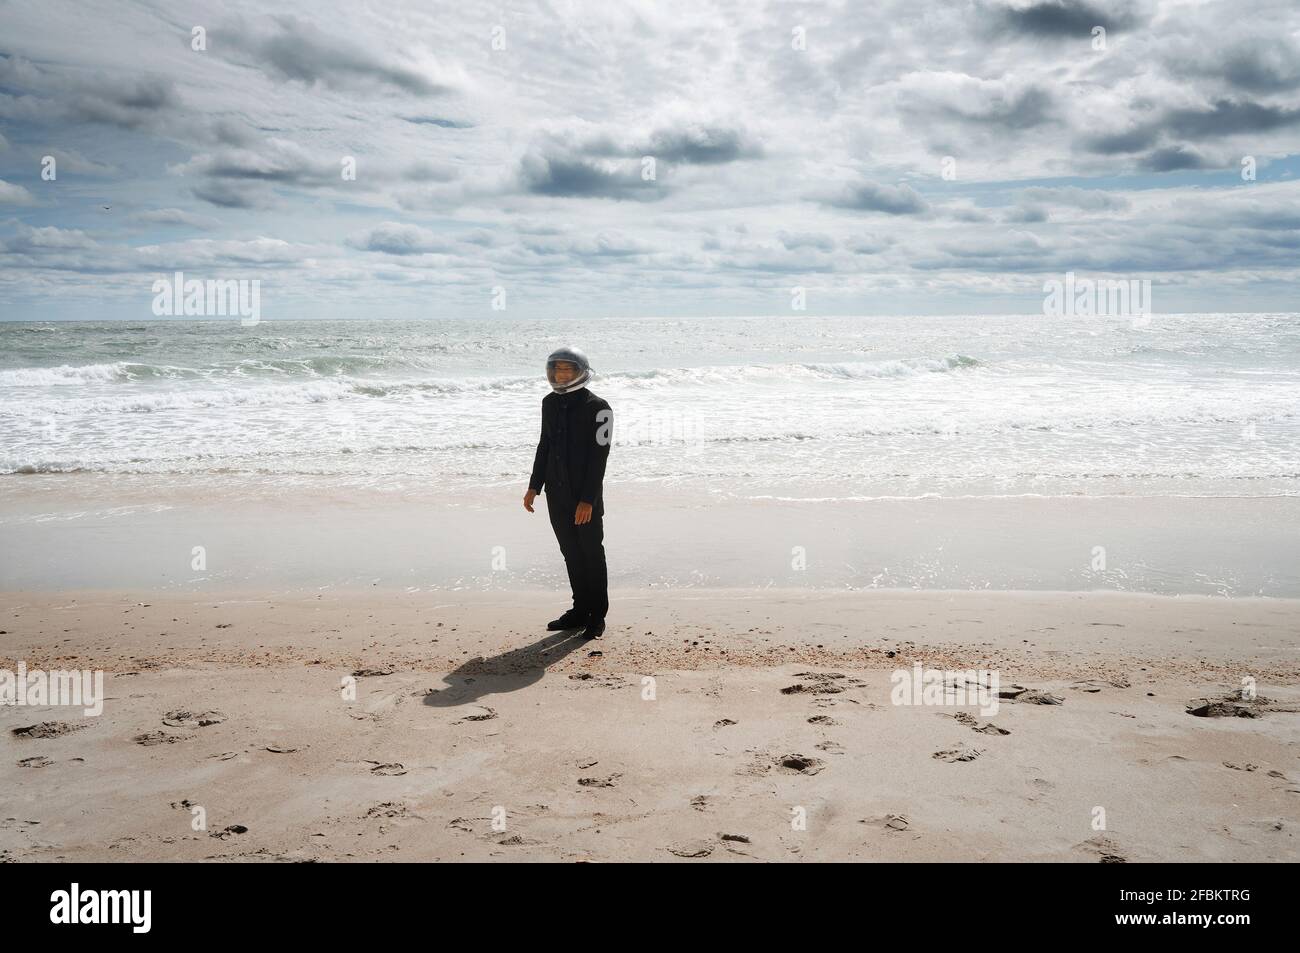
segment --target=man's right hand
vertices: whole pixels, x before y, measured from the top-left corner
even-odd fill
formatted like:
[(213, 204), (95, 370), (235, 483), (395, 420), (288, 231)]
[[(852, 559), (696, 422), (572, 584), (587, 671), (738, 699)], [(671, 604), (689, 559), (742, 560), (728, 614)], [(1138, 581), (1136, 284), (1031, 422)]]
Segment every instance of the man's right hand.
[(534, 512), (533, 505), (538, 493), (530, 487), (526, 493), (523, 500), (524, 508), (530, 513)]

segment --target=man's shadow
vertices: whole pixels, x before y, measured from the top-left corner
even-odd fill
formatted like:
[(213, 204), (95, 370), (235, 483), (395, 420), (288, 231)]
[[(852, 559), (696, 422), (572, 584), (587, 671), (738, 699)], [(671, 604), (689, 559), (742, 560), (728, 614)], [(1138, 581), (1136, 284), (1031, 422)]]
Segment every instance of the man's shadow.
[(486, 695), (507, 693), (527, 687), (541, 680), (547, 666), (555, 664), (569, 654), (595, 642), (582, 637), (580, 627), (551, 633), (532, 644), (486, 658), (480, 656), (462, 663), (459, 667), (443, 676), (447, 687), (429, 690), (422, 703), (432, 707), (451, 707), (474, 703)]

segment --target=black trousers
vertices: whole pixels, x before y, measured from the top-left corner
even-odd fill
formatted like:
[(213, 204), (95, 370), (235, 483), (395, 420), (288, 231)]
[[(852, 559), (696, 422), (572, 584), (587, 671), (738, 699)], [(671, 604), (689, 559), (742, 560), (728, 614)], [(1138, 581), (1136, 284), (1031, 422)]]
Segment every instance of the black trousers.
[(548, 486), (545, 493), (550, 521), (566, 564), (572, 593), (574, 610), (595, 619), (604, 620), (608, 610), (607, 566), (603, 544), (603, 515), (594, 511), (590, 521), (582, 525), (575, 525), (574, 520), (577, 502), (565, 493), (552, 493)]

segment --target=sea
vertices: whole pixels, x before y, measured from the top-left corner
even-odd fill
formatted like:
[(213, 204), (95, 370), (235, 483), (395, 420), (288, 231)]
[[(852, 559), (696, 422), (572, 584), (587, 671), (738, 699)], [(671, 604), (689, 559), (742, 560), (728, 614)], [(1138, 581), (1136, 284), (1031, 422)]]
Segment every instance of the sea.
[(0, 322), (0, 478), (14, 481), (46, 474), (150, 475), (158, 482), (209, 474), (227, 481), (328, 482), (360, 489), (399, 490), (415, 485), (454, 492), (524, 484), (537, 440), (546, 354), (563, 344), (583, 348), (595, 370), (590, 388), (611, 403), (615, 417), (607, 485), (687, 486), (719, 497), (806, 500), (1019, 496), (1294, 496), (1300, 492), (1300, 315), (1292, 313), (1211, 313), (1122, 318), (1030, 315), (968, 316), (536, 319), (262, 321), (249, 327), (231, 320)]

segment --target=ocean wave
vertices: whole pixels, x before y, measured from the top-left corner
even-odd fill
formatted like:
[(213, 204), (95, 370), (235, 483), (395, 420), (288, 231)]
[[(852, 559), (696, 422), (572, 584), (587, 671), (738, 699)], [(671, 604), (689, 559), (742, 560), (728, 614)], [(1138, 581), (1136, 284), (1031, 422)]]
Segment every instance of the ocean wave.
[(875, 361), (732, 365), (716, 365), (691, 368), (676, 368), (621, 372), (599, 376), (596, 380), (626, 381), (637, 387), (665, 383), (677, 386), (684, 384), (736, 384), (749, 382), (784, 381), (794, 376), (827, 380), (868, 380), (965, 370), (984, 366), (983, 362), (973, 357), (958, 354), (940, 358), (911, 358)]
[(126, 382), (168, 378), (173, 379), (200, 377), (198, 370), (180, 367), (129, 362), (113, 362), (84, 365), (63, 365), (51, 367), (16, 368), (0, 370), (0, 386), (30, 387), (76, 385), (99, 383)]
[(26, 402), (21, 409), (7, 407), (0, 402), (0, 412), (7, 411), (34, 418), (71, 416), (76, 417), (109, 413), (153, 413), (165, 411), (310, 404), (345, 398), (354, 394), (353, 387), (347, 381), (322, 381), (312, 383), (290, 385), (196, 390), (156, 390), (98, 397), (85, 397)]
[(958, 354), (939, 359), (904, 359), (875, 362), (850, 362), (800, 365), (815, 375), (853, 379), (867, 379), (904, 376), (927, 373), (941, 373), (983, 367), (985, 363), (973, 357)]
[[(253, 358), (199, 368), (135, 362), (121, 362), (0, 369), (0, 386), (30, 387), (198, 378), (215, 384), (227, 376), (244, 380), (264, 378), (355, 381), (357, 391), (374, 397), (413, 389), (440, 392), (502, 390), (537, 387), (539, 375), (516, 375), (489, 377), (445, 377), (394, 379), (374, 375), (405, 371), (439, 371), (445, 362), (418, 357), (397, 357), (381, 355), (300, 357), (296, 358)], [(597, 374), (596, 381), (626, 382), (634, 386), (756, 382), (787, 379), (794, 376), (828, 379), (864, 380), (954, 371), (984, 366), (978, 359), (961, 354), (940, 358), (910, 358), (870, 362), (763, 364), (665, 368)]]

